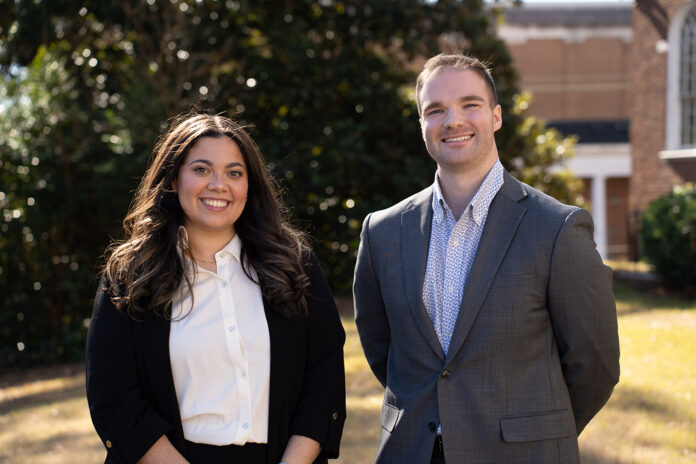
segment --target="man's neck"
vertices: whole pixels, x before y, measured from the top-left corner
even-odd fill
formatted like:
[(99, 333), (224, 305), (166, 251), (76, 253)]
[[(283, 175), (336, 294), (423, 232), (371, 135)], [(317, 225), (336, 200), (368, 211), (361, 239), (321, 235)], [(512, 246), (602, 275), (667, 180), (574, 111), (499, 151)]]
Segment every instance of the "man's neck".
[(454, 172), (439, 168), (437, 174), (440, 187), (443, 196), (448, 206), (457, 220), (459, 219), (479, 189), (493, 165), (497, 162), (497, 158), (488, 166), (476, 171)]

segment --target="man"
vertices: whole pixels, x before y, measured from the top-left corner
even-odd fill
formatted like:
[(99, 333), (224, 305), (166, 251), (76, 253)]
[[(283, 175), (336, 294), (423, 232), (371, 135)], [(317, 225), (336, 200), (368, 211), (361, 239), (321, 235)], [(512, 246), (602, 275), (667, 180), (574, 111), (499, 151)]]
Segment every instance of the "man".
[(493, 133), (502, 125), (501, 108), (497, 103), (494, 83), (488, 68), (477, 59), (458, 55), (438, 55), (427, 62), (415, 86), (425, 148), (438, 165), (434, 184), (390, 208), (367, 215), (363, 226), (354, 282), (356, 324), (367, 360), (385, 390), (381, 419), (381, 438), (375, 462), (393, 464), (462, 463), (579, 463), (577, 436), (606, 402), (619, 378), (617, 321), (609, 268), (604, 266), (595, 248), (591, 215), (582, 209), (565, 205), (512, 178), (501, 166)]

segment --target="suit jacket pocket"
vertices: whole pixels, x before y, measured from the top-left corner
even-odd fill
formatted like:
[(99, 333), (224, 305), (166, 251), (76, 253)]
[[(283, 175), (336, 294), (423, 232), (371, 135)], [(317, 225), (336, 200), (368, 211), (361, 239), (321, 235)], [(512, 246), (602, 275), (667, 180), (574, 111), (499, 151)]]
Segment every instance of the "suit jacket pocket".
[(382, 408), (381, 417), (381, 424), (384, 429), (391, 433), (398, 420), (400, 414), (400, 410), (396, 407), (386, 403), (384, 403)]
[(568, 409), (559, 410), (527, 415), (519, 415), (502, 417), (500, 420), (501, 431), (504, 441), (509, 443), (520, 442), (555, 439), (572, 436), (577, 433), (572, 415)]

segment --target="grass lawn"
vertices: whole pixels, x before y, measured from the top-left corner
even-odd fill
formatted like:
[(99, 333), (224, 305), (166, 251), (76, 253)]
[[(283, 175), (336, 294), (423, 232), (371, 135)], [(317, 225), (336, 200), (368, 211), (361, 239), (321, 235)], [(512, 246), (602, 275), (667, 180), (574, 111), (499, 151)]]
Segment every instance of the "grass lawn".
[[(621, 347), (621, 380), (609, 403), (588, 426), (579, 439), (584, 463), (620, 464), (639, 463), (696, 463), (696, 304), (667, 297), (642, 294), (617, 284), (616, 291)], [(0, 464), (25, 464), (102, 463), (105, 453), (91, 425), (84, 395), (84, 374), (80, 365), (35, 370), (20, 374), (0, 375)], [(348, 335), (345, 353), (348, 416), (342, 444), (342, 457), (335, 462), (345, 464), (370, 463), (377, 445), (382, 391), (366, 365), (352, 320), (343, 320)]]

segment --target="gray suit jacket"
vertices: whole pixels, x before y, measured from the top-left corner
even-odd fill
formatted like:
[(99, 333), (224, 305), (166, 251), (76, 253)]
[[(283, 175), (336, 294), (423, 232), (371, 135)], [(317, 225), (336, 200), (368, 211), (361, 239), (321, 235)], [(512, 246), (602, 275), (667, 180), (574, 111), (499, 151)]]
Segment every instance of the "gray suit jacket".
[(610, 269), (603, 264), (594, 246), (592, 217), (585, 210), (562, 204), (505, 174), (503, 185), (492, 203), (465, 290), (447, 358), (443, 352), (421, 298), (430, 237), (432, 188), (426, 189), (388, 209), (369, 214), (364, 222), (355, 274), (354, 289), (356, 323), (367, 360), (385, 390), (381, 419), (381, 437), (375, 463), (426, 464), (430, 460), (437, 424), (441, 422), (445, 456), (448, 463), (579, 463), (577, 436), (608, 399), (619, 377), (619, 343)]

